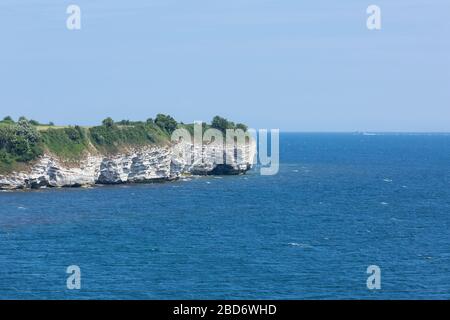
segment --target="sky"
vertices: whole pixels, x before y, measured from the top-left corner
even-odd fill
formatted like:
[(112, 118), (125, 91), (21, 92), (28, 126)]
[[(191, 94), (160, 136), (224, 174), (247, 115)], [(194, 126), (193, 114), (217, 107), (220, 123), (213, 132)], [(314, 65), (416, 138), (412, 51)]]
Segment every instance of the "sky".
[[(371, 131), (449, 132), (450, 125), (450, 0), (310, 0), (138, 0), (128, 1), (106, 0), (0, 0), (0, 117), (10, 115), (16, 118), (22, 115), (43, 122), (53, 121), (57, 124), (95, 125), (108, 116), (117, 119), (144, 120), (164, 112), (183, 122), (208, 121), (217, 114), (255, 128), (277, 128), (283, 131)], [(67, 8), (71, 3), (81, 7), (81, 30), (68, 30), (66, 26)], [(381, 30), (368, 30), (366, 9), (373, 3), (381, 8)]]

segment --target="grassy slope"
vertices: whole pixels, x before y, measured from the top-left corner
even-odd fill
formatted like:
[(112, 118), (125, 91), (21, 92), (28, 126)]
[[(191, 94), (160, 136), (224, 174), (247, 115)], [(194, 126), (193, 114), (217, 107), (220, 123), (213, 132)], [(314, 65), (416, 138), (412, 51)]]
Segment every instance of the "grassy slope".
[(155, 125), (135, 125), (131, 126), (119, 126), (107, 127), (103, 126), (89, 127), (69, 127), (57, 129), (51, 128), (41, 131), (42, 138), (46, 149), (64, 159), (71, 160), (76, 160), (80, 158), (86, 150), (97, 151), (102, 153), (109, 154), (118, 152), (122, 149), (131, 146), (142, 146), (150, 144), (161, 144), (169, 141), (169, 135)]

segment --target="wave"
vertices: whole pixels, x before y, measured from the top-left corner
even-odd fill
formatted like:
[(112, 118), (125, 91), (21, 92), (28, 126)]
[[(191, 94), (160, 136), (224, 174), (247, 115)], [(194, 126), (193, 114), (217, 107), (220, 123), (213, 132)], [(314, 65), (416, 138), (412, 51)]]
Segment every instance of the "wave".
[(312, 248), (312, 246), (307, 244), (301, 243), (291, 242), (289, 243), (288, 244), (288, 245), (296, 247), (305, 248)]

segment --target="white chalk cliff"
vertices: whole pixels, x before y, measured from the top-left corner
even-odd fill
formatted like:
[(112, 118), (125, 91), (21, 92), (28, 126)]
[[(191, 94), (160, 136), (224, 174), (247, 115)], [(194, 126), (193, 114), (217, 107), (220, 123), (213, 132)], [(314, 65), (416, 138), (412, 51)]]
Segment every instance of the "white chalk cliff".
[(149, 182), (173, 180), (185, 174), (203, 175), (212, 174), (236, 174), (245, 173), (253, 164), (255, 153), (254, 146), (243, 146), (225, 152), (227, 160), (224, 165), (216, 161), (215, 153), (206, 147), (195, 148), (191, 145), (186, 145), (190, 152), (190, 162), (183, 156), (179, 156), (179, 150), (173, 146), (150, 146), (135, 148), (114, 155), (88, 154), (80, 160), (75, 163), (68, 164), (57, 157), (48, 153), (45, 154), (30, 165), (29, 169), (21, 172), (15, 172), (5, 175), (0, 175), (0, 189), (6, 190), (23, 189), (34, 189), (50, 187), (70, 187), (91, 186), (97, 184), (113, 184)]

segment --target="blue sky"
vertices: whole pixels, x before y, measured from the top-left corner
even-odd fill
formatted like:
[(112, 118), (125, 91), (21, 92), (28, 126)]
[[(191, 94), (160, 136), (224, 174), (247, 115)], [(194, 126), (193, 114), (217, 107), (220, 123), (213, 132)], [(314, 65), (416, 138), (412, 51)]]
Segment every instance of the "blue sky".
[[(130, 1), (84, 0), (62, 1), (39, 0), (33, 1), (1, 0), (0, 7), (0, 116), (10, 115), (16, 117), (22, 115), (42, 121), (53, 121), (60, 124), (96, 124), (109, 115), (115, 119), (146, 119), (160, 112), (170, 114), (180, 121), (209, 120), (217, 113), (256, 128), (277, 128), (292, 131), (450, 131), (450, 0), (392, 0), (386, 1), (336, 0), (138, 0)], [(66, 30), (66, 7), (70, 4), (80, 5), (82, 12), (82, 29), (77, 31)], [(369, 31), (366, 27), (366, 7), (371, 4), (381, 6), (382, 31)]]

